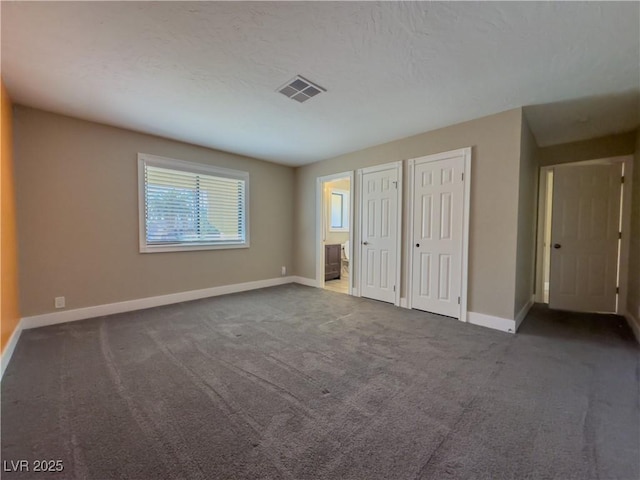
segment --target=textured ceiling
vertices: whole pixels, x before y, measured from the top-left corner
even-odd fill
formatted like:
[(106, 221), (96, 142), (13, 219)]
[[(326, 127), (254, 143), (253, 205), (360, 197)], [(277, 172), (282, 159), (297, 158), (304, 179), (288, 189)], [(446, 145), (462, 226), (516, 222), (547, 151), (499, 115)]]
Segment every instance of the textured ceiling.
[[(525, 111), (540, 146), (631, 130), (638, 125), (640, 76), (640, 3), (540, 3), (275, 2), (2, 2), (2, 76), (12, 97), (17, 103), (291, 165), (299, 165), (516, 107), (529, 106)], [(329, 91), (303, 103), (294, 102), (275, 90), (299, 73)]]

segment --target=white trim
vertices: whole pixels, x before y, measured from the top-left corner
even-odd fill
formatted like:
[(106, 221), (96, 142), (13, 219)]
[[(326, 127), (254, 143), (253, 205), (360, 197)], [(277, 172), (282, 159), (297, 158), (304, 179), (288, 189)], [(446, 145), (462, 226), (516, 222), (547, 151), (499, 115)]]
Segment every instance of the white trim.
[(294, 283), (296, 283), (307, 286), (312, 287), (321, 288), (323, 287), (319, 287), (317, 280), (304, 277), (296, 276), (291, 277), (291, 278)]
[(460, 321), (467, 322), (468, 292), (468, 277), (469, 255), (469, 241), (470, 219), (470, 206), (471, 184), (472, 175), (471, 166), (471, 147), (467, 147), (460, 150), (464, 155), (464, 161), (465, 167), (464, 174), (466, 179), (464, 183), (463, 229), (462, 262), (462, 269), (461, 314)]
[(628, 295), (628, 285), (630, 258), (631, 219), (633, 184), (633, 173), (634, 165), (633, 156), (624, 156), (622, 160), (624, 167), (624, 182), (622, 186), (623, 191), (621, 209), (621, 233), (622, 237), (620, 243), (618, 270), (618, 283), (619, 291), (617, 303), (617, 313), (623, 316), (626, 310)]
[(324, 288), (324, 266), (325, 258), (324, 245), (326, 238), (324, 225), (323, 190), (324, 177), (317, 177), (316, 182), (316, 250), (316, 267), (315, 269), (317, 288)]
[[(403, 208), (403, 161), (401, 160), (375, 166), (363, 168), (357, 170), (357, 189), (359, 193), (358, 211), (359, 225), (357, 239), (358, 249), (353, 248), (353, 241), (352, 244), (352, 255), (357, 251), (358, 264), (357, 277), (357, 283), (358, 289), (360, 289), (362, 264), (359, 259), (363, 258), (362, 250), (362, 246), (363, 217), (362, 213), (363, 203), (362, 196), (364, 192), (362, 187), (363, 181), (363, 175), (393, 169), (397, 170), (397, 219), (396, 227), (397, 231), (396, 248), (396, 266), (395, 291), (394, 306), (400, 306), (402, 266), (401, 262), (402, 258), (402, 230), (403, 220), (402, 216)], [(360, 290), (357, 296), (361, 296)]]
[(464, 174), (463, 190), (462, 247), (461, 268), (460, 321), (467, 322), (468, 286), (469, 242), (470, 208), (471, 168), (471, 146), (460, 149), (429, 155), (408, 160), (409, 166), (409, 194), (407, 198), (409, 205), (409, 228), (407, 234), (408, 267), (407, 288), (407, 308), (412, 308), (413, 257), (414, 203), (414, 192), (415, 165), (419, 164), (445, 160), (451, 158), (463, 156), (464, 160), (463, 176)]
[(507, 319), (475, 312), (468, 312), (467, 319), (468, 323), (485, 327), (509, 333), (515, 333), (516, 328), (516, 324), (515, 320)]
[(408, 159), (408, 187), (407, 202), (409, 203), (408, 214), (408, 225), (406, 237), (407, 265), (406, 286), (406, 304), (408, 309), (412, 309), (412, 288), (414, 249), (413, 243), (414, 221), (414, 217), (415, 175), (415, 165), (416, 159)]
[(633, 332), (638, 343), (640, 343), (640, 320), (636, 318), (629, 312), (625, 312), (624, 316)]
[(316, 178), (316, 239), (315, 243), (316, 253), (316, 285), (311, 285), (303, 282), (303, 284), (320, 288), (324, 288), (325, 283), (324, 278), (324, 244), (326, 239), (325, 224), (325, 211), (323, 199), (324, 197), (324, 183), (335, 180), (348, 178), (350, 182), (349, 211), (349, 239), (351, 247), (351, 257), (349, 260), (349, 287), (348, 294), (355, 295), (353, 289), (354, 239), (354, 171), (348, 171), (339, 173), (322, 176)]
[(396, 260), (395, 303), (394, 301), (395, 306), (400, 306), (401, 300), (400, 294), (401, 296), (402, 254), (402, 237), (403, 215), (403, 161), (397, 161), (397, 172), (398, 177), (397, 184), (397, 202), (398, 206), (397, 213), (397, 236), (396, 243), (397, 247)]
[(16, 326), (3, 351), (1, 356), (0, 363), (0, 380), (1, 380), (10, 361), (22, 332), (23, 328), (23, 319), (21, 319)]
[(397, 160), (399, 161), (395, 161), (377, 165), (368, 167), (364, 167), (358, 170), (365, 174), (373, 173), (387, 170), (394, 168), (401, 167), (403, 162), (402, 160)]
[(526, 317), (533, 305), (535, 300), (535, 296), (532, 296), (528, 301), (522, 308), (518, 313), (515, 318), (515, 325), (516, 331), (520, 326), (522, 322)]
[(361, 288), (360, 288), (362, 279), (360, 262), (362, 251), (362, 200), (363, 172), (361, 168), (356, 171), (356, 189), (359, 193), (358, 202), (358, 225), (357, 234), (355, 237), (356, 244), (351, 243), (351, 255), (357, 257), (358, 268), (355, 271), (355, 282), (354, 295), (360, 297), (361, 297)]
[(544, 263), (545, 249), (546, 218), (547, 198), (547, 185), (549, 172), (553, 169), (550, 167), (541, 167), (539, 171), (538, 182), (537, 214), (536, 225), (536, 251), (535, 280), (535, 291), (536, 301), (540, 303), (546, 303), (544, 293), (549, 287), (549, 283), (544, 281), (545, 267)]
[(412, 160), (417, 163), (433, 162), (438, 161), (445, 160), (456, 157), (470, 155), (471, 151), (471, 147), (464, 147), (458, 149), (442, 152), (441, 153), (431, 154), (420, 157), (413, 158)]
[(355, 204), (355, 184), (354, 171), (350, 171), (349, 174), (350, 183), (349, 216), (350, 227), (349, 236), (349, 246), (350, 250), (349, 254), (350, 256), (348, 266), (349, 283), (348, 290), (349, 295), (358, 295), (354, 288), (354, 266), (358, 260), (355, 258), (354, 251), (354, 234), (356, 217)]
[(294, 277), (279, 277), (275, 278), (189, 291), (125, 301), (51, 313), (22, 318), (22, 329), (28, 329), (35, 328), (120, 313), (205, 298), (280, 285), (292, 283)]

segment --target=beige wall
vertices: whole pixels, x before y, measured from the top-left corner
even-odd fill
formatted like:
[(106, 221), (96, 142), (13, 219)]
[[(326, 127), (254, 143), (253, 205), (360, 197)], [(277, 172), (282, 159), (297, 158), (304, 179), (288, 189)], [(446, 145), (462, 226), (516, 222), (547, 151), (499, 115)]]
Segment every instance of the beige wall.
[(635, 154), (634, 158), (632, 204), (631, 223), (630, 248), (627, 307), (627, 311), (634, 317), (639, 328), (640, 328), (640, 128), (636, 135)]
[(538, 182), (537, 145), (527, 121), (523, 115), (521, 127), (520, 162), (518, 203), (518, 224), (515, 298), (514, 315), (518, 314), (523, 307), (530, 301), (534, 293), (536, 233), (536, 222)]
[[(292, 274), (315, 279), (315, 191), (316, 177), (471, 146), (472, 152), (469, 289), (469, 311), (513, 319), (533, 293), (533, 260), (537, 166), (626, 154), (635, 151), (637, 166), (640, 161), (640, 134), (626, 134), (538, 149), (520, 108), (410, 137), (295, 169), (187, 144), (18, 106), (14, 114), (18, 229), (21, 237), (20, 274), (22, 316), (53, 312), (53, 297), (65, 296), (69, 309), (276, 277), (284, 264)], [(136, 154), (141, 152), (249, 171), (251, 175), (251, 249), (145, 254), (138, 253), (137, 175)], [(637, 318), (640, 314), (640, 168), (635, 168), (628, 309)], [(407, 257), (403, 250), (401, 295), (406, 297)], [(404, 226), (409, 205), (405, 189), (403, 204)], [(343, 243), (343, 239), (330, 237), (329, 242)], [(408, 231), (404, 230), (402, 244), (404, 249)], [(404, 182), (406, 187), (407, 172), (405, 163)]]
[[(19, 106), (14, 117), (18, 230), (20, 237), (20, 254), (19, 258), (22, 316), (53, 312), (54, 296), (66, 296), (67, 309), (77, 308), (256, 280), (279, 277), (282, 265), (292, 270), (293, 169), (266, 162)], [(138, 249), (137, 152), (250, 171), (250, 223), (251, 247), (246, 249), (140, 254)]]
[(629, 132), (623, 134), (613, 135), (582, 141), (568, 143), (546, 147), (539, 148), (537, 154), (539, 166), (547, 166), (603, 158), (633, 154), (635, 150), (636, 136), (635, 132)]
[[(514, 311), (518, 214), (519, 166), (522, 109), (512, 110), (373, 147), (302, 167), (296, 169), (294, 236), (294, 264), (296, 274), (311, 279), (315, 278), (315, 186), (317, 177), (395, 161), (472, 146), (469, 289), (468, 308), (472, 311), (505, 318), (514, 318)], [(406, 296), (407, 274), (406, 249), (403, 249), (403, 276), (400, 295)], [(404, 210), (405, 216), (408, 209), (405, 187)], [(402, 241), (404, 247), (407, 236), (405, 229)], [(404, 173), (406, 186), (406, 167)]]

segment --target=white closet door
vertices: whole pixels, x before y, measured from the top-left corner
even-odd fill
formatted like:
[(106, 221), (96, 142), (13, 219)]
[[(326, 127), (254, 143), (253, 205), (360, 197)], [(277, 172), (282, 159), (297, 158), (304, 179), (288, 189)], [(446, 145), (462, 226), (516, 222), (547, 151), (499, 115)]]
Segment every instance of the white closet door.
[(462, 280), (462, 263), (464, 192), (463, 175), (465, 164), (464, 154), (436, 161), (417, 161), (414, 168), (413, 183), (413, 244), (412, 287), (412, 308), (423, 310), (460, 319), (460, 300)]
[(364, 169), (362, 174), (361, 209), (362, 228), (361, 237), (362, 241), (361, 250), (361, 296), (387, 302), (395, 302), (396, 297), (397, 260), (397, 254), (399, 246), (398, 231), (399, 214), (398, 209), (398, 167), (394, 165), (387, 169), (368, 172)]

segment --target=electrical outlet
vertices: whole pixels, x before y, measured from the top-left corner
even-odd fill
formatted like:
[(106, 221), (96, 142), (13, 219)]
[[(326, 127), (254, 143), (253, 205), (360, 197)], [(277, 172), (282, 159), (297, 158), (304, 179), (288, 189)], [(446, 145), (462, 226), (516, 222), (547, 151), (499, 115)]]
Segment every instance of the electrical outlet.
[(282, 266), (281, 269), (281, 274), (282, 276), (286, 276), (287, 271), (286, 266)]
[(65, 297), (63, 296), (59, 297), (55, 297), (54, 302), (55, 300), (55, 308), (65, 308)]

